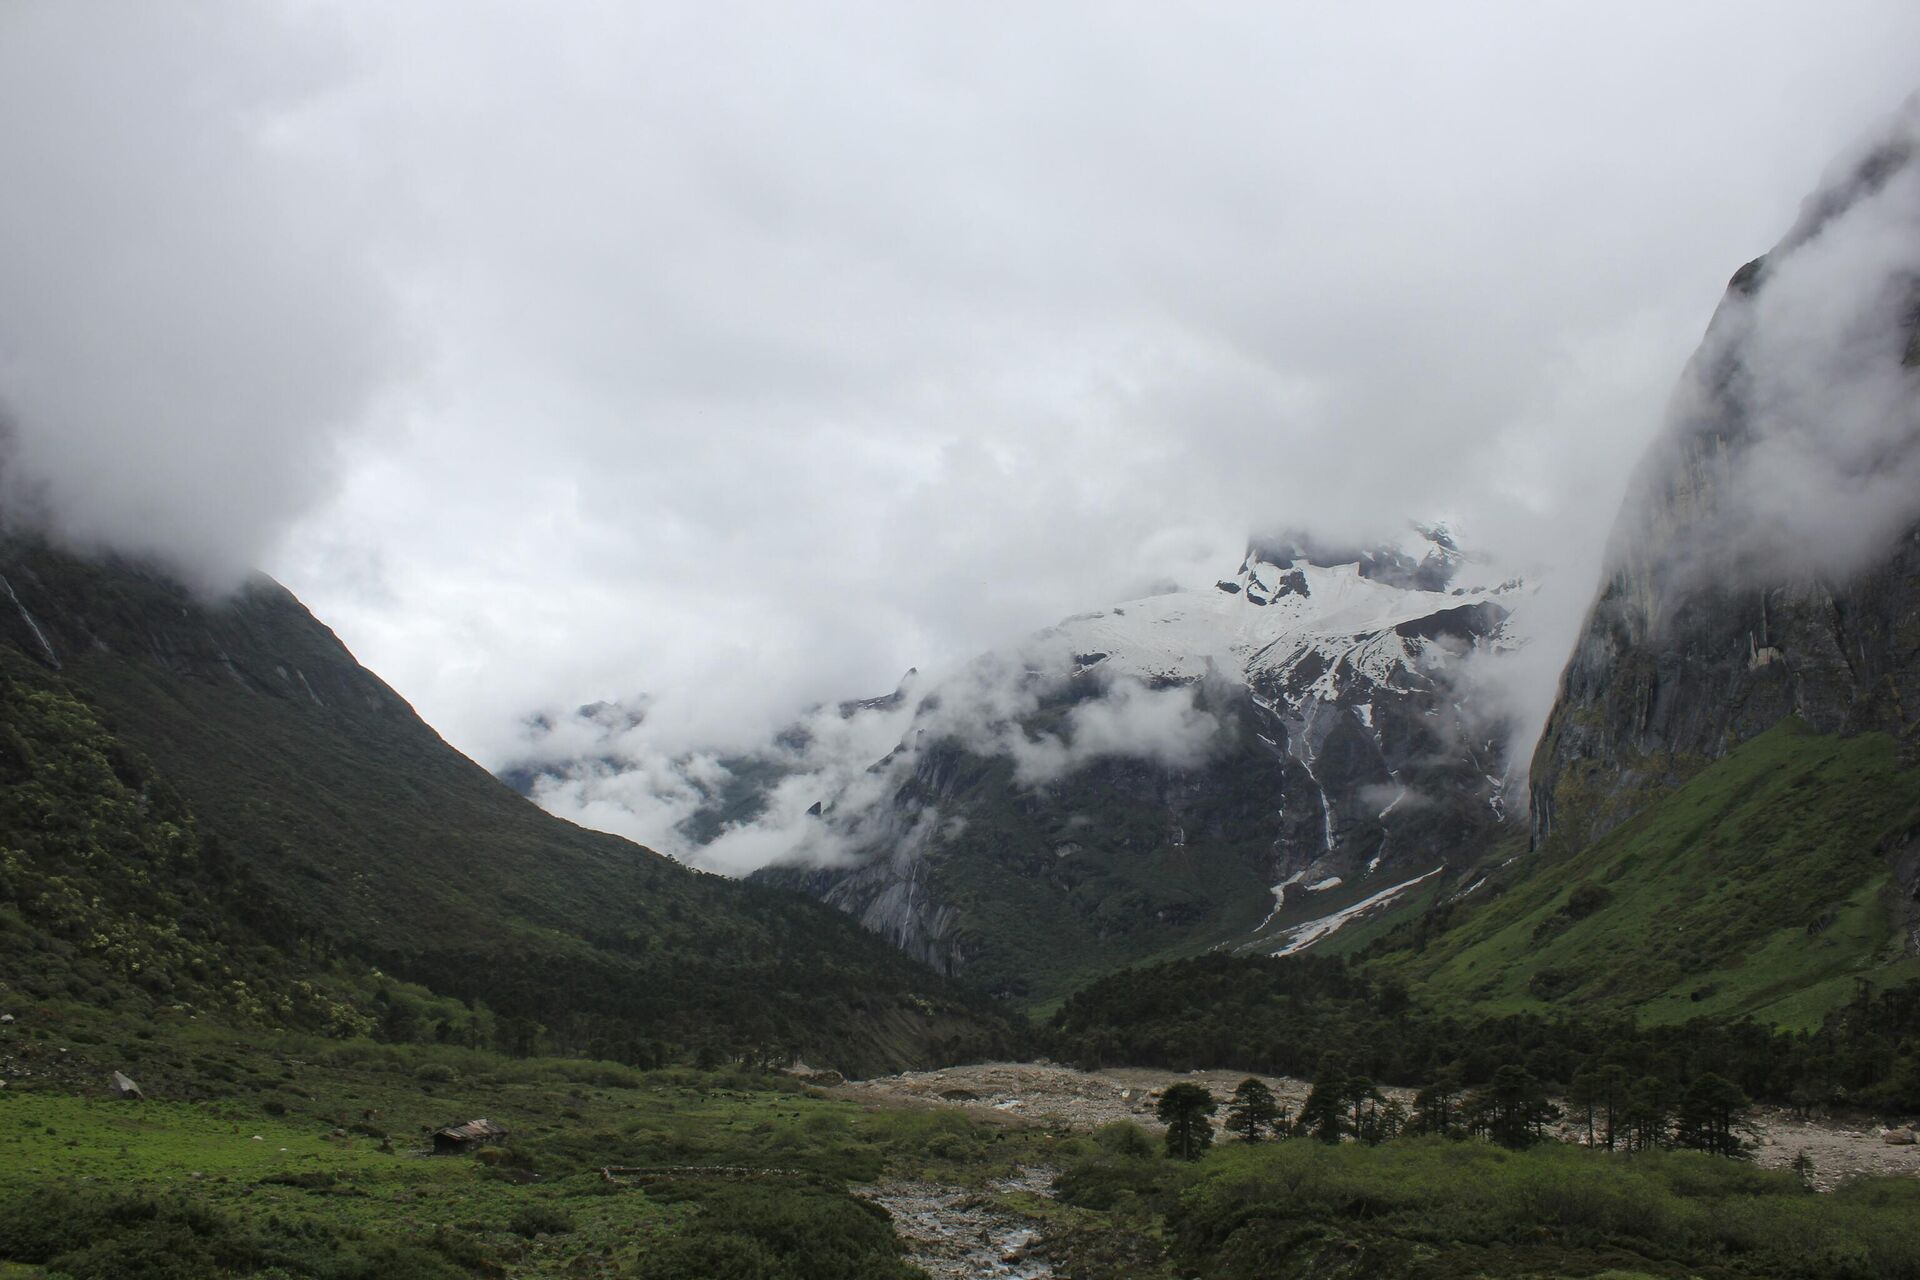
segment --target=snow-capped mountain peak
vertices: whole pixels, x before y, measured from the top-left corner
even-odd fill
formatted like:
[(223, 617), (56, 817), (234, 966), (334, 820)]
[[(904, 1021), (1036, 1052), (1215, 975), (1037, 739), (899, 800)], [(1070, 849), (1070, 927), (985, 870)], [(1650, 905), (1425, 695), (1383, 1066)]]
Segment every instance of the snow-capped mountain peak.
[(1516, 642), (1507, 624), (1512, 608), (1529, 590), (1522, 580), (1501, 577), (1488, 565), (1463, 553), (1443, 527), (1419, 527), (1398, 547), (1330, 548), (1300, 535), (1254, 540), (1235, 573), (1210, 585), (1151, 596), (1066, 620), (1044, 635), (1065, 642), (1081, 669), (1158, 684), (1193, 681), (1212, 671), (1238, 678), (1262, 696), (1295, 699), (1314, 686), (1324, 698), (1356, 677), (1381, 685), (1392, 684), (1438, 653), (1481, 644), (1508, 646)]

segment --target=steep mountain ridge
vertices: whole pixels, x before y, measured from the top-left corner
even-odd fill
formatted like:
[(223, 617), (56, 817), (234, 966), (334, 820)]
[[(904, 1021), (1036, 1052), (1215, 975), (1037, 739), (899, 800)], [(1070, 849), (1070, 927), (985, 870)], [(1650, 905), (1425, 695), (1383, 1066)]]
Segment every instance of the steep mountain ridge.
[[(1920, 177), (1912, 134), (1903, 130), (1810, 199), (1799, 222), (1775, 250), (1738, 270), (1685, 377), (1673, 421), (1639, 468), (1613, 535), (1605, 581), (1567, 668), (1532, 770), (1535, 843), (1576, 848), (1639, 811), (1651, 796), (1792, 714), (1823, 733), (1887, 732), (1910, 752), (1920, 711), (1920, 524), (1912, 523), (1912, 498), (1876, 543), (1841, 561), (1822, 556), (1780, 532), (1806, 522), (1790, 505), (1825, 501), (1836, 526), (1879, 518), (1845, 509), (1848, 502), (1871, 503), (1875, 476), (1909, 477), (1920, 421), (1920, 251), (1866, 279), (1849, 279), (1814, 254), (1880, 208), (1920, 213)], [(1791, 335), (1802, 345), (1847, 344), (1820, 387), (1781, 389), (1787, 343), (1768, 334), (1790, 322), (1840, 331)], [(1846, 468), (1840, 492), (1795, 497), (1791, 480), (1760, 469), (1822, 463)], [(1872, 449), (1856, 452), (1855, 384), (1870, 379), (1890, 402), (1869, 406)], [(1774, 299), (1776, 279), (1794, 271), (1827, 273), (1838, 301), (1804, 297), (1805, 286)], [(1818, 304), (1843, 314), (1810, 315)]]
[[(1408, 548), (1325, 549), (1302, 537), (1254, 542), (1233, 579), (1222, 579), (1213, 591), (1173, 592), (1067, 621), (1055, 631), (1083, 656), (1105, 655), (1078, 668), (1154, 681), (1189, 682), (1212, 676), (1245, 687), (1256, 714), (1256, 733), (1314, 793), (1312, 804), (1293, 808), (1319, 817), (1321, 853), (1313, 858), (1311, 834), (1289, 829), (1279, 871), (1304, 880), (1359, 876), (1406, 860), (1391, 843), (1403, 824), (1442, 795), (1503, 814), (1505, 781), (1497, 714), (1461, 706), (1460, 661), (1469, 655), (1499, 654), (1522, 642), (1509, 625), (1512, 608), (1528, 591), (1518, 578), (1497, 579), (1463, 556), (1443, 529), (1418, 529)], [(1431, 855), (1435, 832), (1420, 829), (1414, 842)]]
[[(249, 872), (252, 898), (282, 914), (298, 936), (444, 994), (485, 1003), (557, 1047), (619, 1055), (785, 1045), (855, 1070), (897, 1065), (998, 1043), (1005, 1029), (967, 1007), (935, 977), (804, 898), (694, 872), (626, 841), (573, 826), (540, 811), (448, 746), (279, 585), (257, 578), (228, 601), (207, 605), (164, 576), (118, 560), (81, 560), (24, 537), (0, 541), (0, 638), (11, 681), (71, 698), (181, 799), (195, 828)], [(11, 847), (29, 833), (0, 832)]]

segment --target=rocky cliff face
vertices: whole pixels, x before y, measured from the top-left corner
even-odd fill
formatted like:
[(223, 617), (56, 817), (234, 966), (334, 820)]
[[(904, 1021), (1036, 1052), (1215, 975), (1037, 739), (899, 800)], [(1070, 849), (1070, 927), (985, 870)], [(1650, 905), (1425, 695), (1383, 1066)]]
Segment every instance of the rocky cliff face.
[(1920, 172), (1912, 111), (1897, 129), (1809, 201), (1798, 224), (1774, 251), (1737, 271), (1683, 382), (1668, 430), (1643, 463), (1615, 530), (1606, 579), (1570, 663), (1531, 772), (1534, 844), (1575, 849), (1640, 811), (1651, 797), (1790, 715), (1823, 732), (1885, 731), (1913, 749), (1920, 698), (1920, 305)]

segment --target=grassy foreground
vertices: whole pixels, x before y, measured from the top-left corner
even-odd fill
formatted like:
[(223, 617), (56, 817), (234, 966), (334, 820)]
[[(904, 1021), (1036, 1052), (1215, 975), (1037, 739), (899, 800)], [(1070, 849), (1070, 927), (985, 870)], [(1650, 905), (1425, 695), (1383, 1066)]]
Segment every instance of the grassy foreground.
[(1651, 1277), (1673, 1278), (1804, 1277), (1808, 1280), (1896, 1280), (1920, 1276), (1920, 1179), (1859, 1181), (1827, 1196), (1808, 1191), (1793, 1174), (1698, 1154), (1653, 1152), (1627, 1157), (1553, 1144), (1513, 1152), (1481, 1142), (1418, 1137), (1384, 1144), (1328, 1146), (1308, 1139), (1225, 1144), (1193, 1166), (1134, 1151), (1119, 1134), (1102, 1133), (1106, 1152), (1068, 1167), (1060, 1181), (1062, 1204), (1052, 1211), (1075, 1275), (1248, 1280), (1332, 1280), (1336, 1278)]
[[(508, 1057), (480, 1049), (257, 1035), (197, 1023), (133, 1029), (41, 1007), (0, 1035), (0, 1280), (176, 1280), (229, 1277), (331, 1280), (612, 1277), (628, 1280), (917, 1280), (890, 1219), (850, 1189), (886, 1177), (986, 1188), (1020, 1166), (1058, 1169), (1057, 1196), (1002, 1201), (1041, 1220), (1057, 1275), (1079, 1280), (1325, 1280), (1341, 1277), (1920, 1277), (1920, 1179), (1861, 1180), (1829, 1195), (1808, 1191), (1794, 1175), (1683, 1152), (1617, 1156), (1549, 1144), (1522, 1152), (1435, 1137), (1332, 1146), (1305, 1139), (1249, 1144), (1222, 1140), (1198, 1163), (1166, 1159), (1153, 1137), (1127, 1123), (1088, 1136), (941, 1110), (862, 1107), (771, 1073), (638, 1069), (589, 1060)], [(481, 1115), (508, 1126), (511, 1142), (468, 1158), (423, 1155), (431, 1128)], [(150, 1094), (139, 1103), (107, 1097), (106, 1072), (129, 1069)], [(660, 1175), (608, 1182), (606, 1165), (649, 1167)]]
[[(88, 1031), (41, 1038), (19, 1026), (0, 1029), (0, 1062), (15, 1076), (0, 1093), (0, 1273), (89, 1280), (242, 1276), (399, 1280), (483, 1276), (764, 1277), (768, 1280), (910, 1280), (887, 1215), (849, 1195), (848, 1186), (890, 1174), (972, 1184), (1043, 1157), (1057, 1140), (1037, 1131), (974, 1123), (953, 1112), (870, 1110), (825, 1097), (785, 1077), (750, 1071), (638, 1070), (600, 1061), (510, 1058), (480, 1050), (299, 1037), (249, 1037), (205, 1027), (120, 1044)], [(473, 1157), (427, 1157), (430, 1129), (483, 1115), (509, 1127), (511, 1142)], [(615, 1184), (600, 1174), (606, 1166), (751, 1169), (747, 1176), (690, 1172)], [(123, 1064), (150, 1095), (136, 1103), (107, 1097), (106, 1072)]]

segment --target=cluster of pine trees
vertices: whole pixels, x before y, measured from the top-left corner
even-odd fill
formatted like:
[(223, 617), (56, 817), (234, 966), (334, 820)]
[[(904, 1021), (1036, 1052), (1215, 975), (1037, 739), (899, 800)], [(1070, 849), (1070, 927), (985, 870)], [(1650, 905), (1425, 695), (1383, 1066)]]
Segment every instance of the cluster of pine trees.
[[(1373, 1146), (1396, 1136), (1425, 1134), (1483, 1139), (1519, 1150), (1545, 1140), (1568, 1113), (1550, 1100), (1545, 1085), (1519, 1064), (1503, 1065), (1483, 1087), (1468, 1090), (1451, 1074), (1419, 1089), (1410, 1108), (1384, 1092), (1369, 1078), (1347, 1072), (1335, 1058), (1327, 1057), (1316, 1072), (1308, 1096), (1295, 1116), (1264, 1082), (1252, 1076), (1240, 1082), (1228, 1100), (1223, 1120), (1226, 1132), (1248, 1142), (1299, 1137), (1335, 1144), (1350, 1138)], [(1659, 1147), (1697, 1150), (1731, 1158), (1743, 1157), (1750, 1101), (1738, 1085), (1714, 1073), (1703, 1074), (1681, 1091), (1655, 1076), (1636, 1079), (1616, 1064), (1598, 1064), (1577, 1074), (1566, 1099), (1577, 1128), (1583, 1118), (1586, 1145), (1633, 1152)], [(1161, 1092), (1155, 1114), (1166, 1126), (1166, 1154), (1180, 1159), (1196, 1159), (1212, 1145), (1219, 1102), (1203, 1085), (1181, 1081)]]

